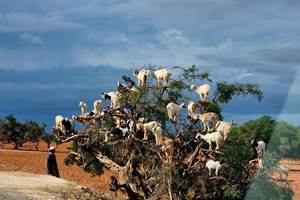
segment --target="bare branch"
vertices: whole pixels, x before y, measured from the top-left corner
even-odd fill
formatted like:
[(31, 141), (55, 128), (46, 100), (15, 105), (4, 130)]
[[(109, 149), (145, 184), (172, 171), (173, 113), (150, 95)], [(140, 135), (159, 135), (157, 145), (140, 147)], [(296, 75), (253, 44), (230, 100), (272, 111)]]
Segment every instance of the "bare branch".
[(63, 143), (68, 142), (77, 138), (83, 137), (81, 138), (88, 137), (90, 136), (87, 134), (76, 134), (78, 135), (74, 135), (66, 139), (61, 141), (61, 143)]

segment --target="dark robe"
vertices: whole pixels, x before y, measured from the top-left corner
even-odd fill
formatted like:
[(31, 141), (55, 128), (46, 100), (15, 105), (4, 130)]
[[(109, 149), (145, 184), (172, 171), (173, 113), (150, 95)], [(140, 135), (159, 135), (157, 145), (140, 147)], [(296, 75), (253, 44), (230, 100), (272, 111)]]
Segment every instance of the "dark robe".
[(47, 155), (46, 162), (46, 166), (47, 174), (52, 175), (58, 177), (60, 177), (59, 174), (56, 158), (55, 154), (54, 153), (50, 153)]

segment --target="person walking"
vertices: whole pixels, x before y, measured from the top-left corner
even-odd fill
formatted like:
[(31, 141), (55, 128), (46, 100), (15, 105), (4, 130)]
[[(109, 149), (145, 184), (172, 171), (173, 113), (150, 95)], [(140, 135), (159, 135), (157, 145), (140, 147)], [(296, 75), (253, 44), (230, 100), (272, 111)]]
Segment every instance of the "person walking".
[(55, 153), (55, 148), (52, 146), (50, 146), (49, 150), (49, 154), (47, 155), (46, 162), (46, 166), (47, 174), (58, 177), (60, 177), (57, 164)]

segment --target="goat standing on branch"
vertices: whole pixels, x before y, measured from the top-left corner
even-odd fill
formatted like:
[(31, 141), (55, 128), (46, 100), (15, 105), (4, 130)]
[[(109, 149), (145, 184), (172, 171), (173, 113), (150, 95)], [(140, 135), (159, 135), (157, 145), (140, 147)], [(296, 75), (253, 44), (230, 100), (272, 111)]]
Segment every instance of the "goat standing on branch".
[(138, 86), (140, 87), (144, 87), (146, 86), (147, 78), (147, 77), (151, 75), (151, 70), (141, 69), (143, 70), (137, 71), (139, 70), (135, 70), (133, 73), (133, 75), (137, 77), (138, 81)]
[(263, 159), (265, 151), (265, 142), (263, 141), (257, 141), (257, 139), (253, 139), (251, 142), (252, 147), (256, 150), (257, 154), (258, 163), (259, 167), (259, 169), (262, 169), (263, 167)]
[(162, 129), (160, 126), (158, 127), (154, 130), (154, 134), (156, 143), (156, 145), (162, 145), (163, 143), (163, 138)]
[(218, 131), (222, 134), (224, 141), (227, 139), (229, 133), (235, 124), (236, 126), (237, 124), (236, 122), (232, 120), (233, 121), (228, 122), (224, 121), (218, 121), (216, 125), (216, 131)]
[(168, 87), (168, 83), (171, 76), (171, 72), (167, 69), (158, 69), (160, 70), (152, 71), (152, 75), (157, 81), (157, 83), (160, 87), (160, 81), (161, 79), (165, 82), (163, 82), (163, 87)]
[(103, 107), (102, 106), (102, 101), (100, 100), (95, 100), (93, 105), (94, 107), (93, 111), (96, 116), (100, 116), (102, 112)]
[(62, 122), (64, 119), (64, 117), (60, 115), (57, 115), (55, 118), (55, 128), (59, 130), (62, 130)]
[(212, 150), (212, 142), (215, 142), (216, 143), (216, 147), (215, 150), (218, 150), (219, 148), (219, 144), (221, 144), (223, 140), (223, 138), (220, 132), (214, 132), (212, 133), (208, 133), (205, 135), (204, 135), (200, 133), (197, 134), (195, 139), (198, 139), (199, 137), (204, 140), (209, 144), (209, 150)]
[(178, 123), (177, 119), (179, 115), (182, 110), (182, 108), (185, 108), (186, 107), (185, 103), (180, 103), (182, 104), (178, 105), (172, 102), (168, 103), (166, 107), (168, 116), (171, 121), (175, 123)]
[(200, 99), (202, 102), (206, 102), (208, 100), (208, 96), (210, 92), (211, 88), (209, 84), (204, 84), (198, 87), (196, 85), (192, 84), (190, 87), (190, 89), (196, 91), (200, 97)]
[(265, 142), (263, 141), (257, 141), (257, 139), (253, 139), (251, 142), (253, 149), (254, 147), (257, 153), (258, 158), (263, 158), (265, 151)]
[(197, 104), (192, 101), (190, 101), (187, 107), (188, 109), (189, 116), (192, 117), (195, 115), (195, 111), (198, 107), (198, 104)]
[(136, 124), (136, 126), (137, 130), (145, 132), (144, 133), (143, 141), (144, 140), (148, 140), (148, 132), (154, 132), (156, 128), (161, 127), (161, 124), (155, 121), (150, 121), (152, 122), (144, 123), (145, 124), (140, 123)]
[(89, 112), (88, 111), (87, 104), (85, 102), (81, 101), (80, 100), (79, 105), (81, 109), (82, 118), (83, 117), (84, 117), (88, 116)]
[[(197, 119), (201, 120), (204, 125), (205, 130), (209, 132), (210, 131), (215, 129), (216, 125), (219, 120), (219, 118), (217, 114), (213, 112), (207, 112), (209, 113), (197, 114), (193, 115), (192, 118), (194, 120), (199, 120)], [(211, 125), (211, 129), (210, 127)]]
[(129, 137), (134, 137), (133, 132), (134, 134), (134, 121), (132, 120), (127, 120), (126, 124), (121, 125), (119, 128), (122, 132), (123, 136), (124, 137), (128, 136)]
[(74, 131), (75, 125), (74, 120), (71, 120), (60, 115), (57, 115), (55, 118), (55, 129), (56, 129), (62, 133), (65, 135), (63, 136), (70, 136), (70, 134), (74, 133)]
[(107, 100), (107, 99), (111, 101), (110, 108), (112, 109), (116, 109), (120, 107), (120, 106), (119, 98), (120, 92), (116, 91), (112, 91), (112, 92), (103, 93), (101, 97), (106, 100)]
[(215, 175), (218, 176), (218, 173), (220, 169), (225, 162), (225, 160), (217, 161), (212, 160), (208, 160), (206, 163), (206, 168), (208, 168), (209, 172), (209, 176), (211, 176), (211, 173), (212, 169), (215, 169)]

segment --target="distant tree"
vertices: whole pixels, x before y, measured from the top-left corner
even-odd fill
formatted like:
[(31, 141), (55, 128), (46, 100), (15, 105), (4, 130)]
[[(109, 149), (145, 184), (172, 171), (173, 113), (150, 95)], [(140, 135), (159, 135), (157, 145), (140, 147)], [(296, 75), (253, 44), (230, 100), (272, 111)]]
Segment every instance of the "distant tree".
[(300, 159), (300, 128), (291, 124), (286, 123), (288, 122), (278, 121), (280, 122), (277, 122), (272, 135), (272, 139), (270, 143), (270, 148), (283, 158), (298, 159)]
[(4, 119), (0, 119), (0, 140), (4, 143), (8, 143), (13, 142), (15, 145), (14, 149), (17, 149), (23, 145), (23, 143), (28, 142), (28, 141), (33, 143), (36, 149), (37, 151), (38, 149), (38, 144), (43, 135), (45, 135), (45, 129), (46, 125), (44, 123), (41, 127), (37, 122), (32, 121), (28, 121), (24, 123), (22, 123), (18, 122), (16, 118), (12, 115), (7, 115)]
[(250, 120), (246, 122), (240, 126), (233, 129), (230, 134), (230, 139), (235, 140), (242, 140), (246, 142), (251, 142), (251, 140), (255, 138), (259, 140), (264, 140), (262, 141), (268, 142), (273, 133), (274, 129), (276, 125), (276, 121), (269, 116), (263, 116), (255, 120)]
[[(238, 127), (233, 128), (230, 134), (229, 140), (239, 140), (239, 142), (244, 143), (250, 145), (250, 141), (254, 138), (265, 141), (267, 144), (267, 149), (268, 149), (279, 156), (284, 159), (288, 158), (293, 159), (300, 159), (300, 130), (299, 126), (295, 126), (286, 122), (282, 121), (275, 121), (272, 117), (268, 116), (263, 116), (257, 119), (248, 121)], [(250, 150), (249, 154), (254, 155), (254, 150)]]
[(7, 138), (5, 132), (4, 120), (0, 117), (0, 140), (2, 147), (3, 148), (4, 148), (4, 144), (7, 142)]
[(21, 146), (22, 146), (25, 141), (24, 140), (24, 127), (21, 123), (17, 122), (16, 118), (12, 115), (7, 115), (9, 116), (5, 117), (5, 121), (4, 128), (6, 133), (6, 137), (7, 137), (9, 141), (11, 141), (15, 143), (15, 147), (13, 148), (17, 149)]
[(45, 134), (45, 130), (46, 124), (44, 124), (41, 126), (36, 122), (32, 121), (28, 121), (24, 123), (25, 129), (25, 140), (33, 143), (34, 146), (36, 150), (38, 150), (39, 144), (39, 142)]

